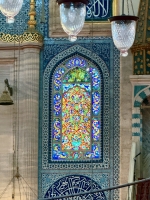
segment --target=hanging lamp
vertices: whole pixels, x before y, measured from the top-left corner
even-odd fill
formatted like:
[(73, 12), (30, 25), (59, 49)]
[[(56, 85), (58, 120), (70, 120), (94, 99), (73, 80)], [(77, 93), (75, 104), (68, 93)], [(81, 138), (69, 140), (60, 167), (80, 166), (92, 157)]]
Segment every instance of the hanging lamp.
[[(9, 79), (5, 79), (4, 83), (5, 81), (5, 89), (2, 94), (0, 98), (0, 105), (12, 105), (13, 103), (13, 101), (10, 96), (12, 96), (12, 87), (10, 87), (8, 80)], [(8, 90), (7, 92), (6, 88), (7, 86)], [(8, 92), (9, 90), (9, 94)]]
[(14, 23), (15, 19), (13, 18), (18, 14), (22, 7), (23, 1), (24, 0), (0, 0), (0, 9), (3, 15), (6, 16), (6, 22), (9, 23)]
[[(125, 15), (124, 12), (124, 0), (122, 0), (122, 15), (118, 16), (114, 16), (109, 18), (109, 20), (111, 23), (112, 37), (115, 45), (120, 52), (120, 55), (124, 57), (126, 57), (128, 54), (128, 50), (133, 44), (135, 38), (136, 24), (137, 20), (140, 19), (136, 16), (133, 16), (129, 15), (129, 8), (128, 6), (128, 15)], [(132, 10), (133, 8), (132, 1), (132, 0), (131, 0)], [(128, 2), (127, 1), (127, 7), (128, 5), (129, 7)], [(134, 14), (134, 10), (133, 10), (133, 14)]]
[(73, 42), (77, 40), (77, 36), (78, 34), (82, 29), (84, 25), (86, 13), (86, 5), (87, 5), (89, 1), (87, 0), (57, 0), (55, 1), (59, 4), (60, 10), (60, 15), (61, 23), (63, 30), (69, 35), (69, 39), (72, 43)]

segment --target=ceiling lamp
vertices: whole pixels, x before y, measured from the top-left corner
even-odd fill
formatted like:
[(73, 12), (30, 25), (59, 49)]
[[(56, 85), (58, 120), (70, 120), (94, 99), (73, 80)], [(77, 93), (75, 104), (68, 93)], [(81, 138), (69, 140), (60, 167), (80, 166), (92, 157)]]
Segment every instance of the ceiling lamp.
[(21, 9), (23, 2), (23, 0), (0, 0), (0, 9), (3, 15), (6, 16), (6, 22), (9, 23), (14, 23), (14, 17), (18, 14)]
[[(13, 103), (12, 98), (11, 100), (10, 95), (11, 97), (13, 92), (12, 87), (10, 87), (8, 80), (9, 79), (5, 79), (4, 83), (5, 81), (5, 91), (4, 89), (3, 93), (0, 98), (0, 105), (12, 105)], [(6, 88), (7, 86), (8, 90), (7, 92)], [(9, 90), (9, 94), (8, 92)]]
[[(139, 18), (137, 16), (133, 16), (129, 15), (129, 7), (128, 10), (128, 15), (125, 15), (124, 12), (124, 0), (122, 2), (122, 15), (118, 16), (110, 17), (109, 20), (111, 23), (112, 37), (115, 45), (118, 49), (120, 51), (120, 55), (124, 57), (126, 57), (128, 54), (128, 50), (133, 44), (135, 37), (136, 26), (136, 22)], [(133, 8), (132, 2), (131, 0), (132, 10)], [(127, 5), (128, 7), (128, 3), (127, 1)], [(134, 14), (134, 11), (133, 12)]]
[(61, 23), (63, 30), (69, 35), (69, 39), (72, 43), (73, 42), (77, 40), (77, 36), (78, 34), (82, 29), (84, 25), (86, 13), (86, 5), (87, 5), (89, 1), (87, 0), (56, 0), (57, 2), (60, 6), (60, 15)]

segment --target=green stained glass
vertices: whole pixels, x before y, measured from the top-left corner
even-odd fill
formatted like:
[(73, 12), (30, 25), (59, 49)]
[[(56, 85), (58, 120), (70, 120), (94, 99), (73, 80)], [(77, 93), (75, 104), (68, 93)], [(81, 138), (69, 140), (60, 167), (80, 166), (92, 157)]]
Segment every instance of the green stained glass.
[(63, 83), (72, 82), (90, 82), (90, 77), (89, 73), (84, 70), (80, 68), (75, 68), (71, 70), (65, 75), (65, 76), (63, 80)]
[(90, 134), (91, 127), (90, 129), (91, 123), (90, 124), (91, 106), (91, 100), (90, 91), (87, 91), (85, 88), (81, 87), (81, 84), (76, 84), (76, 86), (63, 93), (62, 106), (62, 150), (90, 150), (91, 147), (90, 143), (91, 143), (90, 138)]

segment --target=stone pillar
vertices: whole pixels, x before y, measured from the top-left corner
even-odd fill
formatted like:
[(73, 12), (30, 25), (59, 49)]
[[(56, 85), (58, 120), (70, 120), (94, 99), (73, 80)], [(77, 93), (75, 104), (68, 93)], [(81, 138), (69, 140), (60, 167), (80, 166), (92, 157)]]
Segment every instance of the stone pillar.
[[(0, 195), (8, 185), (9, 181), (10, 183), (7, 189), (3, 196), (3, 197), (7, 197), (8, 200), (12, 200), (12, 195), (14, 200), (19, 200), (21, 194), (21, 200), (26, 199), (33, 200), (37, 199), (38, 189), (38, 122), (39, 100), (39, 66), (40, 50), (42, 43), (37, 41), (31, 42), (32, 41), (26, 42), (20, 43), (20, 51), (18, 42), (15, 47), (15, 59), (14, 56), (14, 48), (13, 44), (2, 44), (0, 50), (0, 66), (3, 65), (0, 69), (0, 74), (4, 74), (3, 77), (12, 80), (10, 83), (13, 88), (13, 95), (14, 105), (4, 107), (0, 106), (0, 158), (1, 168), (0, 172), (1, 176), (0, 189)], [(11, 63), (9, 72), (5, 61), (2, 65), (3, 60)], [(14, 181), (11, 182), (10, 181), (13, 177), (15, 175)], [(18, 170), (19, 174), (17, 174), (17, 166)], [(4, 77), (6, 73), (7, 77)]]
[[(13, 105), (8, 106), (4, 106), (0, 105), (0, 175), (1, 179), (0, 184), (0, 194), (3, 192), (6, 187), (11, 181), (13, 174), (12, 168), (13, 164), (13, 117)], [(12, 87), (13, 85), (11, 69), (13, 68), (13, 60), (8, 60), (1, 58), (4, 56), (5, 52), (0, 51), (0, 97), (4, 89), (4, 80), (7, 78), (9, 81), (9, 83)], [(11, 199), (12, 189), (12, 183), (8, 188), (6, 192), (2, 197), (6, 198), (5, 199), (9, 196), (10, 198), (7, 199)]]
[[(132, 88), (129, 77), (132, 73), (132, 56), (130, 50), (127, 58), (125, 58), (121, 57), (120, 82), (120, 184), (124, 184), (128, 182), (129, 166), (131, 149), (132, 139), (132, 113)], [(121, 200), (125, 200), (127, 196), (127, 188), (124, 188), (120, 190), (120, 198)]]
[(32, 189), (32, 192), (26, 184), (28, 199), (37, 199), (36, 195), (38, 190), (38, 111), (39, 101), (38, 103), (39, 95), (39, 49), (33, 47), (29, 48), (26, 48), (21, 51), (21, 62), (19, 76), (19, 89), (18, 87), (19, 93), (19, 156), (18, 154), (19, 160), (19, 172), (21, 176), (25, 179)]

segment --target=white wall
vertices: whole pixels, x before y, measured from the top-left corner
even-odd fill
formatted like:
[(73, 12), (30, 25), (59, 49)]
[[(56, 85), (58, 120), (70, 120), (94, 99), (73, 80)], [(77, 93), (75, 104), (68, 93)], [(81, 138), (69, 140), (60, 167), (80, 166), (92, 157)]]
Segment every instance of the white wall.
[[(129, 169), (130, 159), (131, 148), (132, 140), (132, 107), (132, 88), (129, 77), (132, 73), (132, 55), (130, 51), (128, 57), (121, 57), (120, 63), (121, 61), (120, 78), (120, 184), (124, 184), (128, 182)], [(124, 200), (125, 200), (127, 196), (127, 188), (123, 189), (121, 189), (121, 194), (120, 192), (121, 198), (119, 199)]]

